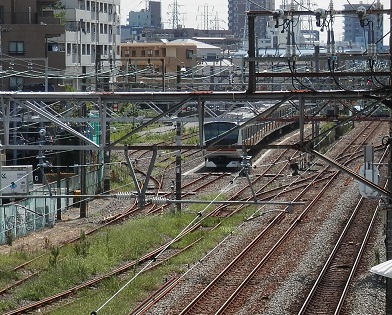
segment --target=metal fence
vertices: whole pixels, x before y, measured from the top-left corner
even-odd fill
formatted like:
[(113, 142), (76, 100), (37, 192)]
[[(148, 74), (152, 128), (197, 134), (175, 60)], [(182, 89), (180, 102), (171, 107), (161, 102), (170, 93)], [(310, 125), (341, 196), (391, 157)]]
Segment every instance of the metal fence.
[[(54, 227), (56, 215), (58, 209), (57, 198), (50, 198), (49, 188), (52, 195), (74, 195), (76, 190), (80, 190), (80, 176), (76, 175), (61, 180), (59, 187), (56, 181), (48, 186), (41, 186), (33, 190), (30, 194), (32, 196), (38, 196), (47, 195), (49, 198), (31, 198), (18, 200), (11, 203), (0, 206), (0, 244), (11, 244), (14, 239), (27, 235), (32, 232), (40, 230), (46, 227)], [(88, 172), (86, 177), (87, 189), (87, 194), (95, 194), (100, 187), (103, 180), (103, 167), (93, 172)], [(61, 209), (66, 209), (74, 203), (73, 197), (68, 198), (60, 198)]]

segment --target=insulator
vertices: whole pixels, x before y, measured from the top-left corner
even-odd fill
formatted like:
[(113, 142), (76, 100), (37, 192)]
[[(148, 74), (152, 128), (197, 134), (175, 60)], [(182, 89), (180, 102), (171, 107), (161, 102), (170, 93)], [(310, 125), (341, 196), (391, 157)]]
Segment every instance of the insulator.
[(365, 15), (366, 13), (366, 8), (362, 6), (358, 7), (356, 11), (358, 15)]
[(286, 55), (287, 57), (291, 57), (292, 53), (291, 52), (291, 45), (286, 45)]
[(154, 197), (150, 199), (151, 203), (159, 205), (163, 205), (167, 203), (168, 199), (163, 197)]
[(249, 156), (245, 156), (247, 157), (242, 157), (241, 166), (242, 167), (246, 169), (250, 168), (251, 167), (251, 163), (250, 161), (251, 157)]
[(368, 54), (371, 55), (375, 55), (376, 53), (376, 44), (368, 44)]
[(316, 17), (322, 18), (326, 18), (326, 13), (325, 9), (319, 8), (315, 10), (315, 13)]
[(135, 198), (135, 197), (134, 193), (130, 192), (121, 192), (114, 195), (117, 197), (115, 198), (120, 199), (127, 200)]
[(281, 9), (276, 9), (278, 10), (274, 10), (272, 13), (274, 19), (283, 18), (284, 16), (284, 11)]
[(331, 54), (331, 45), (329, 44), (327, 44), (326, 49), (327, 47), (327, 51), (326, 53), (329, 57)]
[(329, 5), (329, 9), (332, 13), (334, 9), (334, 5), (332, 0), (331, 0)]
[(334, 55), (336, 54), (336, 48), (335, 44), (331, 44), (331, 54)]
[(371, 55), (373, 54), (372, 48), (372, 44), (368, 44), (367, 49), (368, 54)]

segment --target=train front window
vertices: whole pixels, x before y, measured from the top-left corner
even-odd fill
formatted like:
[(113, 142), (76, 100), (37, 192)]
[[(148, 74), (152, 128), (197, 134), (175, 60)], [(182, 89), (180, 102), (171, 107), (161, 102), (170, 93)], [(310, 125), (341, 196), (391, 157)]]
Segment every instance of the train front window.
[[(206, 124), (204, 128), (204, 133), (205, 141), (207, 145), (213, 141), (222, 134), (236, 127), (236, 123), (222, 123), (216, 122), (218, 123), (214, 123)], [(236, 144), (238, 140), (238, 136), (239, 132), (237, 129), (236, 131), (232, 132), (226, 136), (217, 143), (217, 145), (229, 145)]]

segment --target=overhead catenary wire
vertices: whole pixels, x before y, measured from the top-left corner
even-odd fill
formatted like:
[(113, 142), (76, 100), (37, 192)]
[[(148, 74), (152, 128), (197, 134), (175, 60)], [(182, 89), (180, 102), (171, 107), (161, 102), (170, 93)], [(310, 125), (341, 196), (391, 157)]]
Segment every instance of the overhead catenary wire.
[[(37, 168), (33, 170), (32, 171), (27, 173), (14, 181), (14, 183), (17, 183), (21, 181), (27, 177), (32, 175), (33, 173), (34, 172), (38, 170), (40, 168)], [(6, 189), (10, 187), (7, 185), (8, 186), (0, 187), (0, 192), (4, 191)]]
[[(109, 303), (120, 293), (145, 270), (152, 264), (174, 243), (198, 221), (204, 220), (203, 215), (213, 203), (211, 201), (202, 211), (198, 212), (196, 216), (170, 241), (166, 243), (160, 251), (139, 271), (130, 279), (119, 289), (107, 300), (99, 307), (94, 311), (91, 312), (91, 315), (97, 314), (101, 310)], [(229, 188), (239, 176), (239, 172), (238, 174), (234, 175), (227, 186), (222, 189), (212, 201), (216, 201), (221, 195), (229, 189)]]
[[(113, 69), (101, 69), (96, 73), (95, 71), (82, 74), (78, 74), (76, 71), (73, 76), (68, 70), (67, 74), (60, 74), (64, 72), (64, 69), (51, 68), (45, 69), (45, 67), (36, 63), (31, 64), (28, 60), (21, 59), (11, 56), (15, 66), (25, 66), (30, 69), (23, 71), (18, 71), (11, 69), (3, 70), (2, 77), (7, 78), (15, 76), (23, 76), (33, 78), (43, 78), (47, 77), (51, 79), (79, 79), (90, 78), (93, 76), (97, 75), (103, 78), (109, 78), (109, 79), (113, 77)], [(114, 74), (118, 77), (131, 77), (135, 75), (141, 75), (145, 73), (149, 73), (152, 71), (146, 68), (131, 72), (125, 73), (118, 72)], [(196, 76), (198, 72), (203, 71), (203, 67), (207, 69), (208, 65), (196, 65), (192, 71)], [(175, 74), (165, 73), (165, 79), (169, 80), (177, 78)], [(198, 77), (198, 79), (208, 79), (213, 76), (209, 74), (202, 77)], [(213, 75), (218, 75), (225, 72), (227, 69), (223, 69)], [(233, 67), (233, 64), (226, 64), (227, 67)], [(50, 71), (59, 72), (59, 74), (53, 73)], [(229, 61), (222, 60), (224, 63)], [(156, 74), (160, 73), (153, 70)], [(17, 64), (16, 61), (20, 61)], [(39, 69), (43, 69), (40, 72)]]

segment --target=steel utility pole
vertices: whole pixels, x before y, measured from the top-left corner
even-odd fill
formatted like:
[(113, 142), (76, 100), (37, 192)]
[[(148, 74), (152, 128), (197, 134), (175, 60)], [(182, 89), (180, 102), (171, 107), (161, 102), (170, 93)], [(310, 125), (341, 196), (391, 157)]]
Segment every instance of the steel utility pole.
[[(387, 261), (392, 259), (392, 200), (388, 199), (387, 215), (386, 230), (386, 257)], [(392, 132), (392, 113), (390, 108), (389, 134), (389, 152), (388, 175), (388, 191), (391, 192), (392, 190), (392, 182), (391, 178), (392, 174), (392, 146), (391, 142)], [(392, 279), (387, 277), (386, 278), (386, 315), (392, 315)], [(392, 86), (392, 35), (389, 39), (390, 59), (390, 69), (391, 75), (389, 81), (389, 85)], [(390, 19), (390, 34), (392, 30), (392, 19)], [(390, 11), (392, 14), (392, 0), (390, 0)]]
[[(181, 150), (177, 150), (176, 153), (176, 159), (175, 168), (176, 176), (175, 174), (176, 182), (176, 200), (181, 200), (181, 154)], [(176, 124), (176, 145), (181, 145), (181, 144), (182, 122), (178, 120)], [(177, 212), (181, 212), (181, 203), (177, 203)]]
[[(79, 175), (80, 177), (81, 195), (83, 195), (87, 194), (87, 186), (86, 179), (87, 175), (86, 158), (86, 151), (84, 150), (80, 150), (79, 153), (79, 160), (80, 168)], [(84, 197), (80, 197), (80, 218), (86, 218), (87, 216), (87, 201)], [(86, 104), (82, 104), (84, 105), (80, 108), (80, 117), (85, 118), (86, 116)], [(84, 126), (85, 125), (81, 124), (79, 133), (84, 134)], [(82, 144), (82, 139), (78, 141)]]

